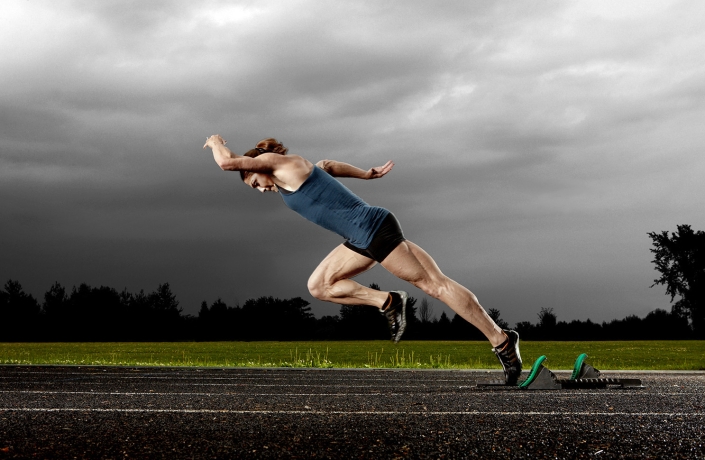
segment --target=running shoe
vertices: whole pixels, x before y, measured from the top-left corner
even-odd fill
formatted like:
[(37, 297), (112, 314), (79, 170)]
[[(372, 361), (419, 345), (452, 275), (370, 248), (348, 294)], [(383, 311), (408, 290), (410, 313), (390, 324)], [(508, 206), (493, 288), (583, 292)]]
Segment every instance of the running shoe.
[(505, 376), (505, 381), (507, 385), (517, 385), (518, 379), (521, 374), (522, 368), (522, 360), (520, 355), (519, 342), (519, 335), (516, 331), (510, 330), (503, 330), (508, 337), (504, 343), (494, 348), (493, 349), (503, 368)]
[(381, 314), (386, 317), (391, 335), (391, 338), (394, 343), (398, 343), (406, 327), (406, 306), (408, 298), (407, 292), (403, 291), (391, 291), (392, 301), (390, 305), (384, 310), (380, 309)]

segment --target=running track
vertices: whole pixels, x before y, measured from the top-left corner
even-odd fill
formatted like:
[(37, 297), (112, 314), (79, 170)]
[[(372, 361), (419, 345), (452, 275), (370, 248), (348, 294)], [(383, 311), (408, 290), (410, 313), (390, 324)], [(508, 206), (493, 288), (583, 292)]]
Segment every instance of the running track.
[[(538, 391), (502, 390), (475, 387), (476, 379), (489, 377), (487, 373), (470, 371), (236, 369), (0, 366), (0, 458), (503, 458), (705, 458), (705, 373), (681, 374), (629, 374), (623, 376), (641, 378), (646, 389)], [(617, 373), (603, 372), (608, 377), (619, 377)]]

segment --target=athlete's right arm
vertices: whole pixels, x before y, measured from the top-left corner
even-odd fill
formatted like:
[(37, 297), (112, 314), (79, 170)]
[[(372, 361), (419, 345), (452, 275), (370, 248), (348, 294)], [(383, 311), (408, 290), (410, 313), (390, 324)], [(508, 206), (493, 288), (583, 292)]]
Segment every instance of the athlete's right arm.
[(263, 154), (256, 158), (253, 158), (237, 155), (225, 146), (226, 142), (220, 135), (214, 135), (208, 138), (203, 148), (210, 147), (212, 151), (215, 161), (222, 170), (227, 171), (238, 171), (242, 170), (257, 173), (272, 173), (276, 166), (279, 155), (271, 154), (272, 155)]

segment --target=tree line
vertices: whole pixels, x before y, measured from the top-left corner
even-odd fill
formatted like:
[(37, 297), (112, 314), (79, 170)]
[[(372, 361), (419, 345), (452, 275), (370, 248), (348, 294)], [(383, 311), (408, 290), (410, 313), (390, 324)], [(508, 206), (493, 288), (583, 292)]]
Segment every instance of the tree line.
[[(356, 306), (341, 306), (340, 315), (315, 318), (307, 301), (299, 297), (285, 300), (269, 297), (247, 300), (243, 306), (229, 306), (219, 299), (209, 305), (204, 301), (197, 316), (184, 315), (168, 283), (160, 284), (156, 291), (146, 294), (142, 290), (136, 294), (104, 286), (94, 287), (82, 284), (69, 292), (57, 282), (45, 294), (41, 305), (32, 295), (25, 293), (18, 281), (8, 280), (0, 294), (0, 341), (98, 341), (261, 340), (367, 340), (388, 338), (386, 321), (375, 308)], [(536, 324), (526, 321), (517, 323), (514, 328), (526, 340), (629, 340), (705, 338), (705, 231), (695, 231), (688, 225), (677, 225), (677, 232), (669, 234), (665, 231), (647, 233), (652, 240), (655, 268), (661, 275), (652, 286), (665, 285), (672, 304), (678, 295), (670, 313), (658, 308), (642, 318), (633, 315), (620, 320), (598, 323), (587, 320), (559, 321), (552, 309), (541, 309)], [(443, 312), (437, 320), (427, 299), (423, 299), (417, 311), (415, 298), (409, 298), (405, 340), (484, 340), (478, 330), (457, 315), (450, 318)], [(489, 314), (501, 328), (510, 328), (497, 309), (490, 309)]]
[[(389, 338), (386, 321), (374, 307), (342, 306), (339, 315), (316, 318), (311, 312), (309, 302), (299, 297), (288, 299), (265, 297), (247, 300), (242, 306), (230, 306), (220, 299), (208, 305), (204, 300), (197, 315), (184, 314), (168, 283), (162, 284), (152, 293), (120, 291), (107, 286), (93, 287), (83, 284), (68, 291), (57, 282), (44, 294), (42, 303), (25, 292), (18, 281), (8, 280), (0, 293), (0, 342), (21, 341), (195, 341), (384, 340)], [(596, 323), (589, 320), (558, 321), (552, 309), (542, 309), (535, 324), (524, 320), (514, 326), (524, 340), (620, 340), (687, 339), (696, 337), (687, 318), (676, 310), (669, 312), (658, 309), (641, 318), (634, 316), (608, 322)], [(451, 319), (444, 311), (437, 319), (433, 313), (433, 304), (424, 298), (417, 308), (417, 299), (410, 297), (407, 306), (407, 328), (403, 340), (485, 340), (480, 331), (455, 314)], [(509, 328), (509, 324), (501, 318), (500, 310), (492, 309), (488, 313), (502, 328)]]

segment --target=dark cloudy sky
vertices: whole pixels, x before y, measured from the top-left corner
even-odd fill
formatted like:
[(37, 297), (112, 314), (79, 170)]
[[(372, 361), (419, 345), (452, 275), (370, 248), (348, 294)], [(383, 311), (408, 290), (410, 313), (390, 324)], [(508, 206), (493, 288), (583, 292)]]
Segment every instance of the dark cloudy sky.
[[(241, 185), (237, 174), (222, 172), (202, 146), (208, 134), (221, 133), (240, 154), (265, 137), (278, 137), (294, 152), (315, 161), (328, 157), (368, 168), (393, 159), (396, 168), (381, 181), (343, 181), (371, 204), (388, 207), (399, 217), (408, 238), (430, 251), (445, 273), (472, 289), (486, 308), (498, 308), (509, 322), (536, 321), (540, 307), (553, 308), (559, 319), (607, 320), (669, 307), (663, 287), (649, 288), (655, 276), (647, 231), (675, 230), (678, 223), (705, 230), (705, 27), (705, 3), (697, 1), (624, 2), (404, 1), (359, 2), (285, 1), (118, 1), (4, 0), (0, 6), (0, 282), (14, 278), (38, 298), (56, 281), (69, 288), (82, 282), (148, 292), (169, 281), (185, 312), (195, 313), (201, 301), (221, 298), (232, 305), (263, 295), (311, 298), (306, 289), (308, 275), (340, 239), (288, 211), (277, 194), (262, 195)], [(378, 267), (359, 278), (392, 290), (406, 287)], [(313, 301), (317, 314), (335, 314), (338, 308)]]

